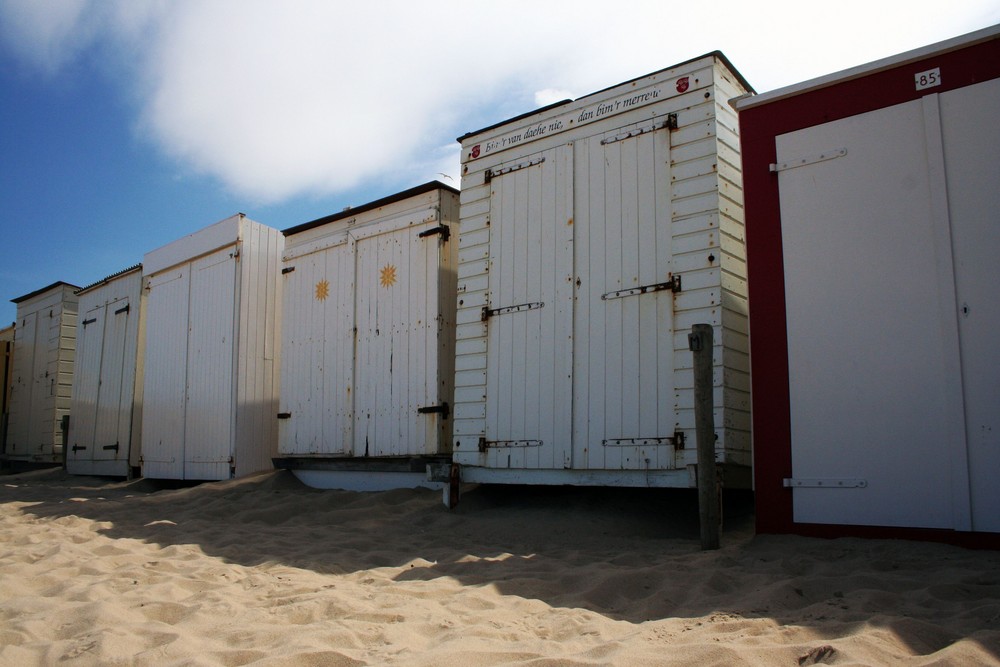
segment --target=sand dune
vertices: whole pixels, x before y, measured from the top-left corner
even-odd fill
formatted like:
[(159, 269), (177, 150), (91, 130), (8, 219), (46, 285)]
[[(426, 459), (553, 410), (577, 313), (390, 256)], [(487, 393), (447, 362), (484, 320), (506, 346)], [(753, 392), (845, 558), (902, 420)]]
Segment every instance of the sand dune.
[(308, 489), (284, 472), (168, 490), (146, 480), (124, 483), (44, 471), (0, 478), (0, 665), (535, 665), (955, 665), (1000, 664), (1000, 553), (917, 542), (754, 536), (747, 503), (737, 498), (727, 508), (722, 550), (701, 553), (692, 494), (657, 491), (483, 487), (466, 494), (456, 511), (443, 508), (438, 492), (411, 490), (368, 494)]

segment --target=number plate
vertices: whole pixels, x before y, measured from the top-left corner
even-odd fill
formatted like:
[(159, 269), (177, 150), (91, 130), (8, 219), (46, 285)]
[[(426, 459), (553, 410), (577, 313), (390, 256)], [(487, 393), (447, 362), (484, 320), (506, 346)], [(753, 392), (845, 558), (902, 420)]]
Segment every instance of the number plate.
[(935, 68), (930, 70), (925, 71), (915, 74), (915, 88), (917, 91), (937, 86), (941, 84), (941, 79), (940, 68)]

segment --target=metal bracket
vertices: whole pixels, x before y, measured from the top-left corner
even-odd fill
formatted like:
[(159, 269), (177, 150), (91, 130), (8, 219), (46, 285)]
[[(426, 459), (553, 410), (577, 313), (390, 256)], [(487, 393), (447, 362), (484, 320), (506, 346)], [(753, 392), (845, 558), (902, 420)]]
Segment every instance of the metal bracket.
[(672, 113), (668, 115), (666, 121), (630, 130), (601, 140), (601, 145), (606, 145), (651, 132), (661, 129), (677, 129), (677, 115)]
[(533, 160), (530, 160), (525, 162), (512, 165), (507, 167), (496, 169), (486, 169), (484, 175), (484, 182), (489, 183), (493, 178), (542, 163), (546, 160), (544, 157)]
[(660, 291), (669, 290), (677, 294), (682, 291), (681, 275), (676, 275), (666, 282), (654, 284), (622, 290), (606, 293), (601, 296), (601, 300), (607, 300)]
[(868, 484), (867, 480), (854, 478), (783, 478), (783, 486), (787, 488), (866, 488)]
[(847, 148), (839, 148), (821, 153), (779, 163), (773, 163), (769, 165), (770, 172), (778, 172), (829, 160), (841, 157), (847, 154)]
[(525, 311), (536, 309), (544, 307), (544, 302), (534, 302), (492, 309), (490, 309), (486, 306), (483, 306), (481, 319), (484, 321), (495, 315), (499, 315)]
[(449, 241), (451, 232), (449, 227), (445, 225), (442, 225), (426, 230), (418, 234), (418, 238), (425, 238), (436, 234), (440, 234), (444, 242)]
[(484, 452), (491, 448), (515, 448), (540, 447), (544, 444), (542, 440), (525, 440), (487, 441), (484, 436), (479, 438), (478, 448), (480, 452)]
[[(673, 436), (640, 438), (626, 438), (608, 439), (602, 440), (602, 445), (606, 447), (647, 446), (660, 446), (671, 445), (677, 448), (683, 448), (684, 438), (684, 433), (681, 431), (676, 431)], [(677, 445), (679, 440), (680, 446)]]
[(446, 402), (441, 403), (443, 404), (418, 408), (417, 411), (420, 414), (441, 414), (443, 419), (448, 419), (450, 415), (450, 405)]
[(671, 439), (675, 449), (685, 449), (686, 436), (684, 431), (679, 430), (675, 430), (674, 434)]

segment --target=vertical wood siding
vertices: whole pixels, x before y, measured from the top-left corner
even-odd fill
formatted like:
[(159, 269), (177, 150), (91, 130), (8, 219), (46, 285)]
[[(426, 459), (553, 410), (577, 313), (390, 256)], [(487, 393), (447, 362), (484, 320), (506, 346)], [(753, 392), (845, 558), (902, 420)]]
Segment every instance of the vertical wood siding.
[(433, 454), (448, 450), (444, 436), (451, 431), (439, 414), (419, 414), (418, 409), (452, 401), (454, 342), (449, 323), (454, 321), (454, 263), (457, 233), (446, 242), (438, 233), (420, 237), (423, 232), (453, 223), (456, 196), (447, 190), (435, 190), (347, 219), (335, 221), (289, 236), (285, 254), (281, 411), (286, 417), (279, 420), (279, 453), (290, 457), (383, 457)]
[[(743, 465), (750, 464), (747, 304), (739, 146), (735, 116), (727, 101), (746, 90), (721, 59), (710, 57), (659, 75), (663, 100), (639, 109), (624, 103), (623, 113), (474, 160), (470, 148), (500, 137), (518, 137), (518, 127), (542, 127), (550, 118), (565, 118), (636, 88), (633, 82), (465, 139), (458, 282), (454, 438), (456, 460), (464, 465), (529, 469), (624, 470), (670, 470), (694, 464), (693, 447), (677, 450), (670, 439), (679, 431), (694, 442), (693, 383), (687, 334), (694, 323), (707, 322), (716, 327), (715, 388), (718, 461)], [(679, 274), (683, 291), (664, 290), (602, 299), (603, 295), (666, 282)], [(481, 319), (482, 309), (545, 301), (545, 307)], [(566, 328), (548, 303), (563, 303)], [(687, 76), (692, 88), (671, 90), (680, 76)], [(564, 164), (564, 178), (548, 177), (557, 164)], [(571, 286), (572, 297), (559, 301), (560, 286)], [(547, 160), (530, 167), (505, 171), (544, 156)], [(490, 446), (490, 442), (521, 441), (521, 446)], [(555, 386), (552, 400), (543, 395)]]
[(80, 296), (80, 309), (84, 311), (78, 331), (67, 461), (68, 472), (75, 474), (128, 474), (131, 447), (140, 440), (133, 424), (133, 404), (136, 394), (137, 363), (142, 275), (138, 269), (83, 292)]

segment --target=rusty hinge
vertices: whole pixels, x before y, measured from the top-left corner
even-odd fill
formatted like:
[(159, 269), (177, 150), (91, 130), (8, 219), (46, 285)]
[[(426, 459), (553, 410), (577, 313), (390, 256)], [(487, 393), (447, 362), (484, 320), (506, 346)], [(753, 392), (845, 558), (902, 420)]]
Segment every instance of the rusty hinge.
[(425, 238), (436, 234), (440, 234), (444, 242), (447, 242), (450, 238), (450, 228), (445, 225), (442, 225), (426, 230), (418, 234), (418, 238)]
[(677, 293), (682, 292), (682, 283), (680, 275), (675, 275), (669, 280), (665, 282), (611, 292), (602, 295), (600, 299), (605, 300), (620, 298), (653, 292), (668, 290)]
[(296, 267), (286, 267), (281, 270), (282, 275), (290, 273), (294, 271)]
[(618, 438), (602, 440), (602, 445), (606, 447), (641, 446), (671, 445), (678, 449), (683, 449), (685, 444), (685, 435), (683, 431), (676, 429), (673, 435), (664, 437), (632, 438)]
[(677, 114), (668, 114), (667, 118), (664, 122), (631, 129), (609, 137), (602, 139), (600, 143), (606, 145), (614, 143), (637, 136), (662, 129), (668, 129), (672, 130), (677, 129)]
[(446, 401), (438, 405), (421, 407), (416, 410), (420, 414), (432, 414), (434, 413), (441, 414), (443, 419), (448, 419), (450, 412), (450, 406)]
[(484, 437), (480, 437), (478, 445), (479, 452), (484, 452), (490, 448), (516, 448), (539, 447), (543, 446), (543, 440), (503, 440), (489, 441)]
[(492, 316), (532, 310), (544, 307), (544, 302), (532, 302), (523, 304), (492, 309), (489, 309), (488, 306), (483, 306), (481, 320), (486, 321)]
[(512, 165), (505, 167), (494, 169), (486, 169), (484, 175), (484, 180), (487, 184), (494, 178), (502, 175), (540, 164), (545, 162), (545, 157), (539, 158)]

